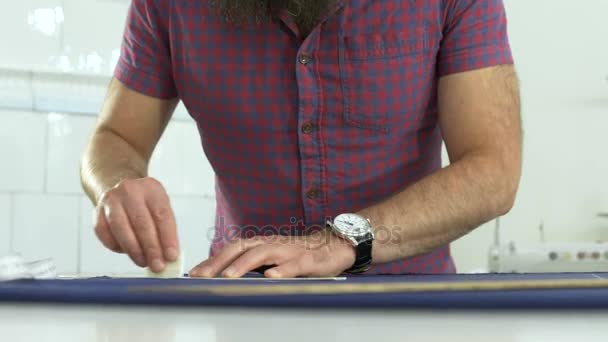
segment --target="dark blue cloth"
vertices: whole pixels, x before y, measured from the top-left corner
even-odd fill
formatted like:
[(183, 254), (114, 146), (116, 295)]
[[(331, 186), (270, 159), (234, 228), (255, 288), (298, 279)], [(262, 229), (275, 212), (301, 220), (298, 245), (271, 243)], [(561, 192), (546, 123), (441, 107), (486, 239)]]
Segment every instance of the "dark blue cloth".
[(177, 285), (203, 287), (209, 285), (232, 286), (236, 285), (267, 286), (275, 284), (324, 284), (328, 286), (346, 283), (443, 282), (512, 280), (581, 279), (608, 278), (608, 274), (594, 274), (579, 273), (575, 274), (491, 274), (469, 275), (429, 275), (349, 276), (347, 280), (311, 280), (275, 281), (263, 278), (241, 281), (202, 279), (191, 279), (107, 278), (40, 280), (23, 280), (0, 283), (0, 302), (40, 302), (106, 304), (138, 304), (161, 305), (273, 307), (359, 308), (430, 308), (453, 309), (608, 309), (608, 288), (582, 289), (550, 289), (495, 291), (451, 291), (404, 293), (352, 293), (324, 295), (313, 294), (275, 295), (219, 295), (205, 292), (187, 293), (172, 291), (160, 293), (133, 291), (133, 287), (161, 287)]

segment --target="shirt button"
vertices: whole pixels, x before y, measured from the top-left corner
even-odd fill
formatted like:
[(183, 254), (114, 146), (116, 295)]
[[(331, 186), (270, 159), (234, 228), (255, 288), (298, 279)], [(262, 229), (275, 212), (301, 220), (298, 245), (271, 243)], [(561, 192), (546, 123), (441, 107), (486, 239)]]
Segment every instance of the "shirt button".
[(307, 123), (303, 124), (301, 129), (304, 134), (310, 134), (316, 129), (316, 125), (313, 125), (315, 124), (308, 122), (310, 123)]
[(313, 200), (318, 198), (319, 194), (319, 190), (314, 188), (312, 189), (308, 190), (306, 194), (307, 198)]
[(309, 57), (311, 56), (305, 54), (301, 54), (299, 57), (299, 63), (303, 64), (301, 65), (306, 65), (310, 63), (312, 61), (312, 57)]

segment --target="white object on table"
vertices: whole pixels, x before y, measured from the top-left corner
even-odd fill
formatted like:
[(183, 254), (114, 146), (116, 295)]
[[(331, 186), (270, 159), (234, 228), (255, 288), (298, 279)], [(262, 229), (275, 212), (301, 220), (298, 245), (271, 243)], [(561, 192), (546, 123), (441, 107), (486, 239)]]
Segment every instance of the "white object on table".
[(155, 278), (181, 278), (184, 274), (184, 261), (185, 257), (182, 249), (178, 258), (175, 262), (168, 263), (165, 268), (162, 272), (158, 273), (153, 272), (149, 267), (146, 267), (146, 273), (148, 277)]
[(23, 257), (16, 255), (0, 257), (0, 281), (8, 281), (22, 279), (53, 279), (57, 278), (57, 274), (56, 267), (52, 259), (46, 259), (27, 262)]

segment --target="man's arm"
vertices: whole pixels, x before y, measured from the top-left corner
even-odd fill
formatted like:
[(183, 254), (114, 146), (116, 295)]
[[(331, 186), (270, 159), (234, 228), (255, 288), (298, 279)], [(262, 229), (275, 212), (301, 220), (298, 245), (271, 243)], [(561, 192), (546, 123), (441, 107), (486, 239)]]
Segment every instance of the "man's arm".
[(81, 170), (81, 182), (86, 193), (94, 204), (98, 203), (101, 195), (112, 188), (121, 181), (125, 179), (142, 178), (147, 175), (147, 167), (153, 151), (171, 117), (178, 100), (167, 100), (150, 97), (131, 90), (116, 79), (112, 79), (98, 122), (83, 158)]
[(95, 229), (97, 236), (106, 247), (117, 252), (127, 253), (138, 266), (149, 266), (155, 271), (160, 271), (164, 268), (165, 260), (173, 261), (177, 259), (178, 250), (175, 222), (167, 194), (160, 183), (147, 177), (148, 163), (153, 151), (165, 128), (177, 103), (177, 99), (163, 99), (146, 96), (130, 89), (114, 78), (111, 83), (99, 120), (83, 157), (81, 167), (81, 181), (83, 188), (98, 210), (98, 214)]
[(480, 225), (508, 212), (512, 207), (520, 180), (522, 157), (522, 136), (518, 82), (513, 65), (504, 65), (445, 76), (439, 82), (439, 109), (440, 123), (451, 165), (423, 179), (378, 205), (363, 210), (360, 214), (370, 218), (379, 235), (374, 243), (373, 254), (374, 263), (389, 262), (430, 252), (466, 234)]

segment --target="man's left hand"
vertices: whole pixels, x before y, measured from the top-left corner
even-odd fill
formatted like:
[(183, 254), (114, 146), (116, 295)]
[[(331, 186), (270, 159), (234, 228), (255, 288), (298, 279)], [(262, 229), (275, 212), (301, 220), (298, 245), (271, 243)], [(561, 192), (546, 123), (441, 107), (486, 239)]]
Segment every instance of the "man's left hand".
[(265, 276), (271, 278), (316, 277), (328, 277), (335, 276), (352, 266), (355, 260), (355, 248), (347, 241), (326, 230), (303, 236), (261, 236), (245, 239), (239, 239), (231, 241), (216, 255), (204, 261), (190, 271), (190, 277), (212, 277), (221, 276), (231, 278), (238, 278), (253, 270), (265, 266), (273, 266), (264, 272)]

